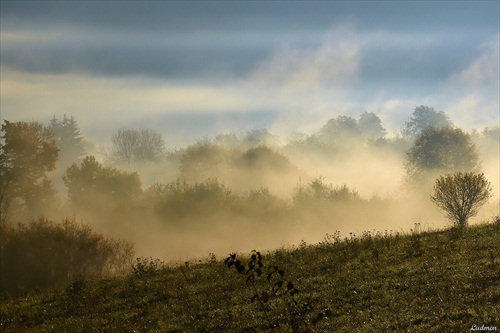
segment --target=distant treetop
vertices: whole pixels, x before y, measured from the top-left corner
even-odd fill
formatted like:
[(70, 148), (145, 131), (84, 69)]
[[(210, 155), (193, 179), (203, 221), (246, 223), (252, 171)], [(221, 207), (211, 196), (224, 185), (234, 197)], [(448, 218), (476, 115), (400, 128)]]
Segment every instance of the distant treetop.
[(436, 111), (434, 108), (422, 105), (415, 109), (412, 116), (409, 121), (406, 121), (402, 129), (402, 133), (404, 137), (411, 138), (415, 138), (425, 129), (429, 127), (442, 128), (448, 126), (452, 126), (453, 124), (447, 115), (442, 111)]

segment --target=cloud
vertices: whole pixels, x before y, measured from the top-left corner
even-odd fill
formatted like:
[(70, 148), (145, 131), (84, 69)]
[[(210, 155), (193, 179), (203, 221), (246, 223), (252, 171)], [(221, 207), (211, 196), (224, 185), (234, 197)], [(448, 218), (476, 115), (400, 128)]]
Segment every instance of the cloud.
[[(344, 114), (356, 117), (365, 111), (378, 113), (389, 132), (398, 129), (411, 115), (416, 106), (423, 104), (448, 112), (458, 125), (489, 122), (498, 117), (498, 85), (491, 88), (498, 51), (493, 41), (482, 46), (476, 58), (463, 68), (457, 67), (457, 63), (463, 63), (463, 55), (450, 57), (450, 53), (461, 50), (446, 39), (446, 34), (441, 33), (438, 37), (422, 33), (381, 30), (364, 31), (351, 24), (339, 24), (327, 31), (303, 31), (299, 38), (280, 41), (276, 32), (264, 37), (265, 42), (258, 42), (251, 30), (224, 33), (209, 31), (179, 35), (144, 34), (105, 30), (101, 32), (88, 27), (82, 29), (27, 31), (2, 31), (1, 96), (2, 116), (6, 118), (31, 119), (45, 121), (55, 114), (74, 114), (84, 127), (100, 133), (99, 139), (109, 134), (108, 124), (117, 127), (158, 126), (158, 118), (175, 130), (190, 132), (190, 139), (211, 134), (226, 125), (231, 130), (265, 127), (284, 138), (296, 130), (308, 133), (316, 130), (329, 119)], [(446, 62), (446, 69), (434, 70)], [(208, 124), (204, 127), (200, 125), (201, 118)]]
[(498, 90), (500, 83), (500, 35), (498, 35), (490, 41), (481, 45), (480, 48), (481, 54), (475, 59), (472, 62), (469, 66), (452, 77), (451, 79), (470, 86), (478, 86), (486, 84), (493, 84)]
[(464, 129), (469, 130), (475, 128), (479, 128), (487, 126), (498, 126), (500, 119), (500, 108), (498, 98), (496, 100), (487, 98), (482, 93), (470, 93), (451, 102), (445, 111), (452, 116), (452, 119), (456, 125)]
[(361, 45), (357, 42), (350, 39), (355, 33), (354, 29), (349, 27), (340, 27), (331, 32), (324, 42), (317, 48), (307, 50), (288, 48), (277, 52), (271, 60), (265, 62), (259, 66), (253, 75), (253, 79), (259, 84), (276, 86), (288, 91), (295, 93), (304, 91), (308, 93), (312, 91), (329, 89), (333, 88), (337, 89), (356, 78), (359, 70), (359, 53)]
[[(315, 47), (304, 50), (299, 47), (292, 47), (277, 52), (267, 60), (261, 62), (254, 71), (240, 78), (229, 77), (225, 80), (178, 80), (134, 75), (115, 77), (81, 75), (77, 72), (52, 74), (15, 70), (2, 63), (2, 96), (1, 103), (4, 117), (13, 120), (19, 117), (44, 121), (55, 115), (65, 113), (75, 115), (83, 128), (110, 134), (103, 124), (111, 122), (116, 128), (133, 126), (139, 123), (147, 123), (146, 119), (173, 119), (188, 126), (197, 122), (193, 118), (208, 115), (217, 118), (219, 124), (227, 124), (223, 117), (238, 119), (237, 114), (254, 114), (254, 126), (267, 127), (285, 136), (296, 130), (311, 130), (332, 116), (332, 110), (342, 114), (347, 107), (343, 100), (344, 93), (356, 79), (358, 73), (360, 44), (349, 39), (356, 33), (353, 29), (343, 27), (333, 30), (324, 41)], [(36, 40), (39, 35), (11, 36), (11, 43), (26, 39)], [(275, 114), (265, 118), (273, 123), (263, 124), (259, 119), (264, 111)], [(196, 129), (207, 132), (192, 133), (196, 137), (209, 134), (209, 129)], [(51, 35), (44, 35), (44, 39), (51, 40)], [(251, 124), (238, 125), (247, 129)], [(182, 121), (191, 117), (192, 121)], [(244, 117), (248, 121), (253, 117)]]
[(445, 87), (446, 94), (449, 96), (449, 100), (446, 111), (451, 114), (454, 121), (457, 125), (463, 128), (468, 129), (497, 124), (500, 120), (500, 65), (499, 61), (500, 35), (497, 35), (487, 42), (480, 45), (478, 49), (479, 53), (473, 58), (469, 64), (453, 73), (447, 81)]
[(360, 54), (364, 42), (353, 25), (339, 25), (326, 33), (324, 39), (313, 47), (286, 46), (276, 51), (274, 55), (257, 66), (254, 72), (249, 75), (248, 81), (256, 90), (260, 90), (261, 96), (273, 101), (279, 111), (275, 121), (270, 127), (273, 132), (286, 137), (295, 131), (310, 132), (316, 129), (329, 119), (339, 114), (346, 113), (350, 107), (348, 99), (348, 94), (358, 79), (360, 64)]
[(168, 134), (169, 141), (181, 146), (191, 143), (196, 139), (205, 135), (213, 135), (224, 130), (252, 130), (254, 125), (263, 128), (274, 121), (273, 112), (279, 108), (278, 101), (271, 98), (273, 91), (265, 91), (243, 80), (226, 82), (217, 84), (205, 84), (198, 82), (179, 82), (139, 77), (104, 78), (69, 74), (39, 74), (17, 71), (1, 67), (2, 84), (0, 104), (2, 118), (14, 121), (19, 120), (34, 120), (46, 123), (52, 116), (73, 115), (77, 118), (84, 134), (95, 140), (104, 141), (109, 139), (110, 133), (121, 127), (133, 128), (142, 127), (149, 127)]
[(221, 85), (179, 84), (162, 80), (153, 80), (139, 77), (111, 78), (92, 77), (69, 74), (56, 75), (52, 74), (34, 74), (2, 69), (2, 101), (9, 100), (17, 105), (20, 113), (35, 114), (41, 111), (58, 110), (80, 110), (82, 115), (89, 116), (105, 114), (111, 117), (119, 115), (121, 119), (138, 116), (142, 113), (153, 116), (163, 113), (180, 113), (189, 111), (200, 112), (226, 112), (238, 110), (243, 104), (251, 108), (259, 105), (259, 102), (245, 104), (248, 100), (233, 87)]
[(408, 118), (407, 115), (408, 112), (414, 104), (414, 101), (410, 101), (410, 102), (395, 98), (391, 98), (385, 99), (380, 95), (376, 100), (368, 104), (366, 108), (366, 112), (372, 112), (377, 114), (381, 120), (382, 123), (385, 128), (390, 131), (396, 131), (400, 128), (402, 123)]

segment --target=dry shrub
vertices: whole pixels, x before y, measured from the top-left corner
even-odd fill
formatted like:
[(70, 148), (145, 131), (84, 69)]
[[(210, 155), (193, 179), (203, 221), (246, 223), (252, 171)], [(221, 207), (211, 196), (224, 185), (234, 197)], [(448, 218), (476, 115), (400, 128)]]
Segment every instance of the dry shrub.
[(3, 227), (0, 231), (1, 242), (0, 251), (0, 278), (2, 291), (17, 294), (23, 291), (42, 289), (65, 285), (77, 277), (92, 278), (99, 278), (105, 275), (121, 273), (130, 267), (133, 254), (133, 245), (123, 240), (116, 240), (94, 232), (91, 227), (83, 224), (77, 223), (74, 218), (63, 220), (60, 224), (42, 217), (25, 224), (20, 224), (16, 227)]

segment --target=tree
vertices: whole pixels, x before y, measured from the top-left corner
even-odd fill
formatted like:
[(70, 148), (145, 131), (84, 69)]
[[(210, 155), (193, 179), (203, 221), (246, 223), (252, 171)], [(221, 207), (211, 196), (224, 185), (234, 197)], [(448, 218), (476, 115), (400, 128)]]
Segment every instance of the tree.
[(9, 208), (13, 200), (21, 201), (32, 215), (37, 214), (55, 198), (51, 183), (47, 178), (47, 172), (54, 170), (58, 155), (58, 149), (51, 131), (38, 122), (10, 122), (6, 120), (1, 128), (0, 161), (0, 174), (1, 178), (0, 185), (0, 210), (1, 222), (5, 222)]
[(190, 184), (184, 181), (178, 179), (165, 185), (159, 184), (155, 184), (146, 190), (146, 196), (158, 214), (164, 218), (172, 218), (176, 219), (183, 218), (190, 216), (198, 219), (229, 210), (235, 207), (237, 199), (237, 195), (222, 182), (215, 178), (210, 178), (203, 181)]
[(112, 146), (110, 155), (110, 159), (116, 163), (124, 163), (129, 165), (133, 165), (137, 163), (152, 162), (157, 162), (164, 156), (165, 150), (165, 142), (163, 139), (161, 134), (151, 129), (142, 129), (138, 130), (134, 129), (120, 129), (112, 135)]
[(374, 113), (370, 112), (364, 112), (360, 117), (358, 121), (358, 127), (361, 134), (365, 139), (372, 140), (376, 140), (384, 137), (386, 133), (386, 129), (382, 126), (380, 118)]
[(426, 184), (430, 179), (434, 180), (437, 175), (445, 173), (462, 172), (477, 172), (480, 168), (479, 156), (475, 144), (473, 143), (470, 135), (460, 129), (451, 127), (436, 128), (432, 127), (428, 127), (423, 130), (407, 153), (407, 161), (405, 165), (406, 173), (406, 183), (411, 188), (428, 185)]
[(242, 140), (243, 148), (250, 148), (259, 146), (264, 145), (274, 147), (279, 144), (279, 138), (273, 134), (269, 133), (267, 129), (256, 129), (247, 132), (244, 136)]
[(469, 218), (474, 216), (478, 213), (478, 209), (491, 197), (491, 183), (487, 181), (483, 174), (458, 172), (458, 173), (441, 176), (436, 180), (434, 187), (434, 195), (430, 198), (438, 207), (445, 211), (448, 218), (452, 223), (458, 226), (466, 226)]
[(322, 142), (328, 145), (331, 144), (337, 145), (341, 145), (348, 141), (359, 138), (360, 132), (357, 121), (353, 118), (349, 116), (342, 115), (335, 118), (333, 118), (327, 121), (327, 123), (319, 130), (318, 134)]
[(84, 139), (80, 132), (78, 124), (75, 118), (71, 116), (64, 115), (61, 121), (54, 116), (50, 121), (48, 127), (52, 132), (59, 150), (59, 154), (55, 169), (50, 175), (50, 179), (53, 185), (60, 193), (64, 193), (65, 189), (62, 177), (66, 169), (73, 163), (81, 160), (85, 156), (86, 150), (84, 144)]
[[(292, 171), (299, 171), (289, 162), (288, 158), (266, 146), (259, 146), (257, 147), (251, 148), (244, 152), (236, 159), (235, 163), (237, 167), (242, 168), (249, 173), (250, 174), (260, 173), (255, 171), (266, 171), (263, 173), (276, 172), (284, 173)], [(253, 171), (255, 172), (248, 172), (249, 171)]]
[(52, 132), (56, 141), (56, 145), (60, 151), (58, 164), (61, 163), (66, 166), (76, 161), (84, 156), (86, 151), (85, 150), (83, 139), (76, 119), (72, 116), (63, 115), (63, 120), (58, 120), (55, 116), (51, 119), (48, 127)]
[(238, 135), (233, 132), (229, 132), (225, 133), (222, 133), (215, 136), (214, 140), (213, 140), (215, 144), (222, 147), (226, 149), (234, 149), (238, 148), (243, 145), (242, 144), (242, 140), (243, 141), (242, 137)]
[(74, 206), (81, 209), (94, 209), (98, 211), (112, 211), (119, 208), (124, 209), (131, 208), (142, 192), (140, 179), (136, 172), (130, 173), (124, 172), (111, 167), (104, 167), (96, 160), (94, 156), (86, 156), (80, 165), (74, 164), (66, 170), (66, 174), (63, 178), (65, 185), (67, 186), (69, 199)]
[(191, 182), (196, 182), (200, 183), (210, 178), (222, 178), (228, 174), (232, 167), (234, 157), (231, 151), (208, 141), (201, 141), (186, 148), (181, 161), (180, 170), (181, 179), (182, 178)]
[(498, 161), (498, 156), (500, 149), (500, 125), (485, 128), (480, 132), (475, 132), (473, 138), (482, 156), (486, 159), (493, 159)]
[(405, 122), (402, 131), (403, 136), (410, 138), (414, 138), (418, 136), (423, 130), (429, 127), (439, 128), (452, 126), (453, 124), (448, 117), (443, 111), (439, 111), (434, 110), (434, 108), (422, 105), (415, 109), (412, 116), (409, 121)]

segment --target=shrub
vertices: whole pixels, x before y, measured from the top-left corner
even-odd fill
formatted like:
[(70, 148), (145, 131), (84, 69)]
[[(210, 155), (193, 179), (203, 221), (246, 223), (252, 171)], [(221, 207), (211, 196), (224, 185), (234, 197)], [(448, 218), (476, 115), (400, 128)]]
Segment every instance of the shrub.
[(147, 199), (152, 204), (154, 209), (163, 217), (176, 219), (195, 216), (205, 216), (218, 211), (226, 211), (233, 207), (236, 201), (236, 195), (220, 181), (214, 178), (210, 178), (200, 183), (190, 184), (184, 181), (178, 179), (165, 185), (161, 184), (156, 184), (150, 187), (146, 192)]
[(491, 197), (491, 183), (487, 181), (483, 174), (469, 173), (463, 173), (459, 172), (451, 175), (440, 176), (436, 181), (434, 188), (434, 195), (430, 198), (438, 207), (445, 211), (448, 218), (454, 225), (461, 226), (466, 226), (469, 218), (475, 216), (479, 208)]
[(164, 267), (164, 262), (160, 261), (158, 258), (154, 259), (152, 257), (146, 258), (141, 257), (136, 259), (136, 263), (132, 267), (132, 274), (135, 276), (142, 277), (156, 274), (158, 272)]
[(361, 199), (357, 191), (351, 189), (345, 185), (333, 187), (331, 184), (326, 184), (323, 177), (318, 177), (305, 186), (299, 185), (295, 190), (293, 200), (296, 205), (306, 205), (326, 203), (353, 202)]
[(106, 237), (94, 232), (90, 226), (77, 223), (74, 219), (65, 219), (60, 224), (41, 217), (36, 220), (32, 220), (27, 224), (20, 224), (15, 228), (4, 227), (0, 230), (2, 242), (0, 249), (0, 272), (1, 290), (12, 293), (31, 290), (48, 288), (67, 284), (77, 277), (90, 278), (98, 278), (104, 275), (119, 273), (130, 267), (131, 260), (133, 253), (133, 245), (127, 242)]
[(135, 205), (142, 192), (141, 182), (139, 176), (136, 172), (130, 173), (126, 172), (110, 167), (106, 167), (99, 163), (94, 156), (86, 156), (80, 165), (74, 164), (67, 169), (63, 179), (68, 191), (68, 195), (71, 202), (76, 208), (101, 212), (113, 212), (118, 209), (122, 210), (125, 208), (127, 210)]

